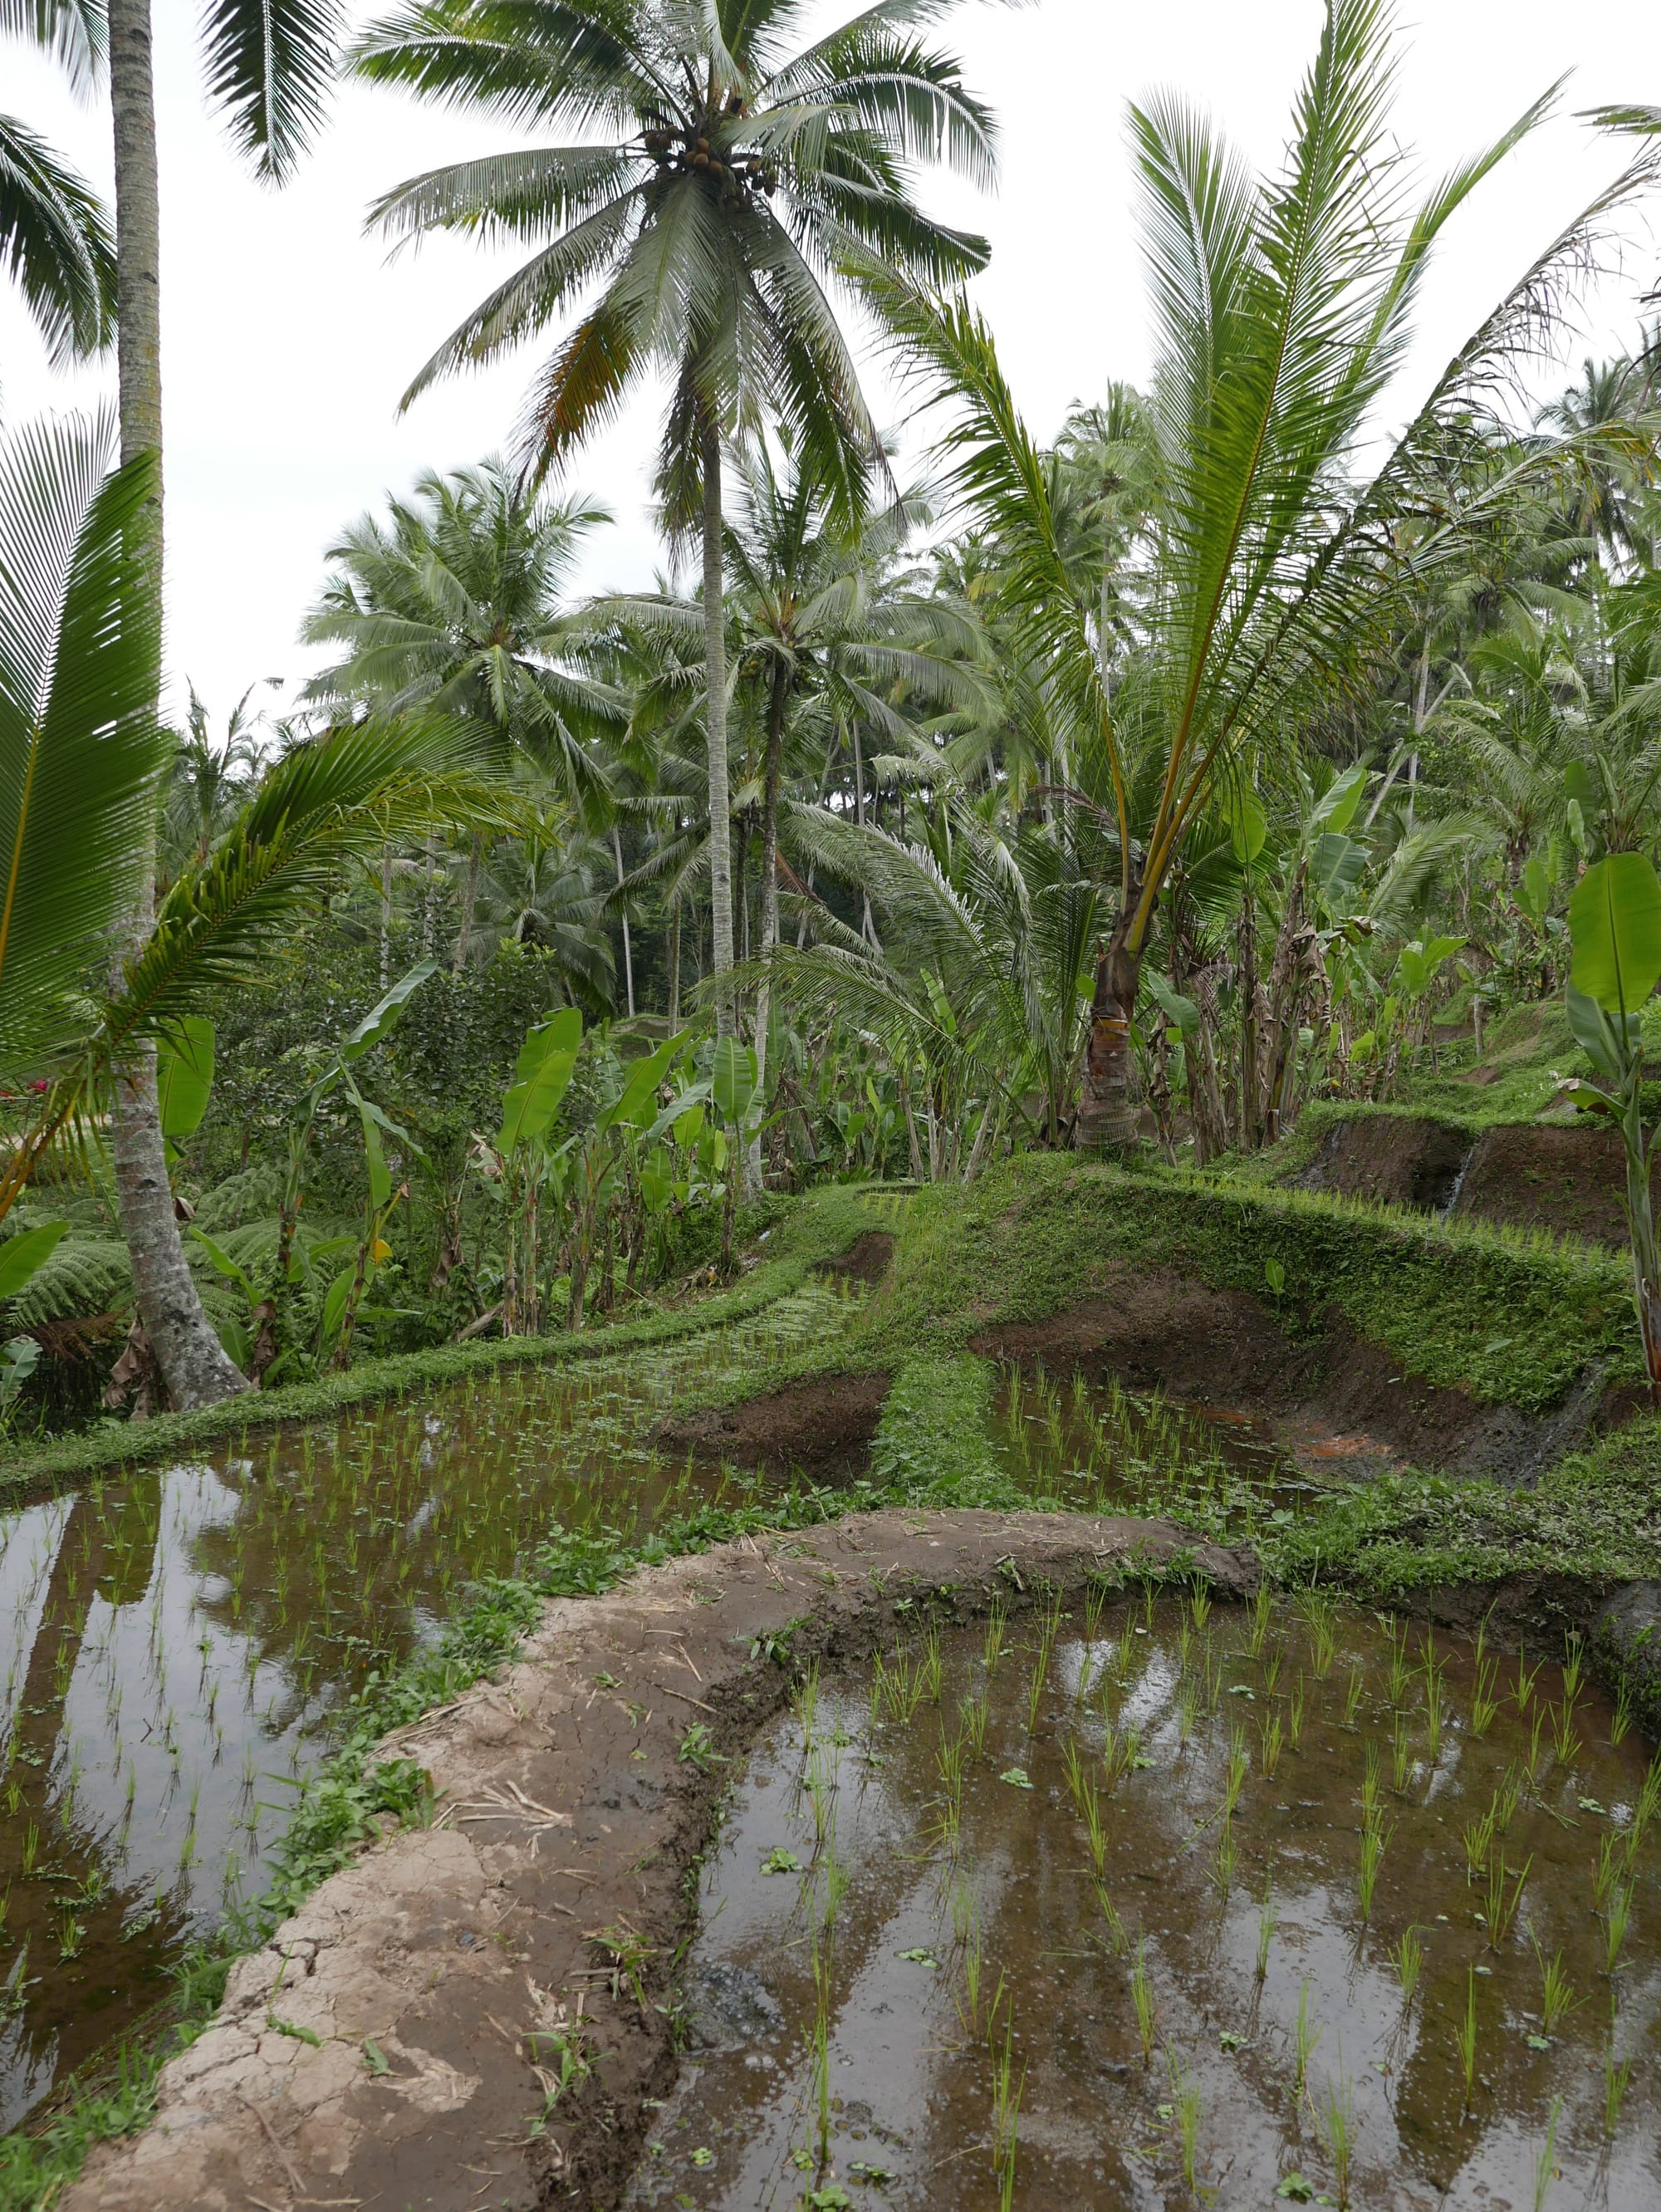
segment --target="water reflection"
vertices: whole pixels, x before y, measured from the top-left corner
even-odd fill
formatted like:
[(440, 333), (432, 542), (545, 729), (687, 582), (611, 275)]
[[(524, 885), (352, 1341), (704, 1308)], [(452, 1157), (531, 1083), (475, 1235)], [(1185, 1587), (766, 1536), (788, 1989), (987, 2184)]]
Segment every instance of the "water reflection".
[(1052, 1648), (1033, 1619), (1003, 1644), (963, 1633), (941, 1645), (938, 1698), (928, 1646), (887, 1664), (866, 1691), (812, 1691), (752, 1762), (707, 1878), (704, 1925), (688, 1966), (697, 2039), (674, 2100), (656, 2117), (628, 2203), (733, 2212), (841, 2201), (868, 2183), (893, 2207), (1126, 2208), (1318, 2200), (1402, 2211), (1661, 2201), (1661, 1765), (1577, 1672), (1451, 1643), (1318, 1601), (1252, 1617), (1139, 1604), (1055, 1622)]
[(9, 1625), (0, 1762), (0, 2128), (15, 2125), (51, 2087), (164, 1996), (186, 1941), (263, 1888), (261, 1866), (292, 1810), (294, 1781), (323, 1754), (341, 1700), (436, 1632), (467, 1584), (509, 1571), (556, 1521), (637, 1529), (719, 1479), (663, 1461), (646, 1440), (682, 1376), (705, 1383), (840, 1325), (850, 1302), (828, 1286), (813, 1285), (749, 1323), (620, 1359), (559, 1370), (511, 1368), (417, 1402), (355, 1413), (333, 1425), (256, 1437), (207, 1462), (129, 1474), (0, 1516), (0, 1620)]

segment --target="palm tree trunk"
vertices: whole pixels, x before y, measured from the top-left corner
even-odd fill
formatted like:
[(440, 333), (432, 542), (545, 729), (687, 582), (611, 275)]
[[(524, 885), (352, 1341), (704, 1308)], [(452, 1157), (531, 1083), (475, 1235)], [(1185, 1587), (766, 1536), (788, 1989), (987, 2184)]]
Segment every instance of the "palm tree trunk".
[(1097, 975), (1075, 1140), (1081, 1149), (1118, 1147), (1131, 1144), (1137, 1133), (1137, 1116), (1131, 1096), (1130, 1030), (1139, 987), (1142, 951), (1128, 945), (1129, 921), (1136, 903), (1134, 896), (1125, 901), (1125, 910), (1106, 949), (1098, 947)]
[[(779, 939), (778, 866), (778, 805), (785, 698), (783, 675), (776, 675), (772, 689), (764, 770), (761, 939), (763, 968), (757, 992), (755, 1029), (758, 1097), (765, 1097), (766, 1059), (770, 1017), (770, 980), (766, 963)], [(747, 1157), (748, 1194), (752, 1199), (760, 1195), (762, 1179), (759, 1129)]]
[[(620, 910), (625, 972), (627, 1015), (632, 1020), (636, 1012), (630, 934), (627, 915), (620, 904)], [(615, 822), (612, 830), (612, 841), (618, 888), (621, 893), (624, 882), (624, 872), (619, 831)]]
[[(452, 963), (452, 973), (459, 975), (463, 970), (472, 933), (482, 857), (482, 835), (476, 832), (471, 841), (464, 884), (462, 908)], [(625, 924), (625, 942), (627, 946), (627, 927)], [(384, 925), (383, 939), (385, 944), (385, 930)]]
[(670, 971), (668, 1018), (671, 1034), (678, 1025), (680, 1017), (682, 913), (680, 901), (676, 898), (672, 907), (669, 947), (669, 968)]
[[(120, 449), (124, 464), (146, 450), (157, 456), (156, 500), (149, 515), (150, 554), (159, 588), (163, 555), (160, 461), (162, 443), (160, 340), (160, 226), (149, 0), (109, 0), (108, 23), (117, 228)], [(116, 1069), (112, 1163), (122, 1230), (129, 1248), (138, 1311), (174, 1406), (182, 1409), (213, 1403), (249, 1387), (221, 1347), (206, 1316), (185, 1260), (173, 1201), (160, 1121), (155, 1045), (146, 1042)], [(143, 944), (152, 926), (155, 858), (153, 826), (141, 872), (144, 890), (129, 930), (127, 951)]]
[(706, 638), (706, 700), (712, 954), (717, 1034), (734, 1035), (735, 1019), (730, 975), (733, 964), (730, 833), (727, 748), (723, 579), (723, 526), (720, 434), (714, 417), (706, 411), (701, 427), (703, 592)]

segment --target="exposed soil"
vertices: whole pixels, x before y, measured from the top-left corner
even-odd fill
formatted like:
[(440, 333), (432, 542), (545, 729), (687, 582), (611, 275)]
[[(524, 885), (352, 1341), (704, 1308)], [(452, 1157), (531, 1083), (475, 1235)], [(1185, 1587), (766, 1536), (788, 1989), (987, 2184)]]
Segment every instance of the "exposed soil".
[(849, 1477), (864, 1472), (891, 1379), (887, 1373), (851, 1373), (813, 1377), (731, 1405), (697, 1411), (665, 1424), (653, 1439), (661, 1449), (783, 1474), (797, 1472), (816, 1478)]
[(892, 1260), (895, 1240), (892, 1233), (880, 1231), (869, 1231), (859, 1236), (849, 1248), (836, 1258), (820, 1263), (816, 1272), (827, 1277), (838, 1277), (873, 1285), (885, 1278)]
[(1264, 1300), (1246, 1292), (1213, 1290), (1175, 1271), (1126, 1269), (1110, 1294), (1037, 1323), (1001, 1326), (974, 1339), (973, 1348), (986, 1356), (1042, 1366), (1058, 1376), (1082, 1372), (1091, 1381), (1113, 1376), (1134, 1389), (1160, 1390), (1198, 1406), (1257, 1411), (1269, 1417), (1272, 1431), (1303, 1462), (1344, 1459), (1358, 1470), (1397, 1461), (1513, 1482), (1530, 1480), (1588, 1431), (1623, 1411), (1591, 1385), (1543, 1417), (1530, 1417), (1508, 1406), (1480, 1404), (1460, 1389), (1440, 1387), (1402, 1371), (1385, 1351), (1359, 1336), (1340, 1315), (1329, 1310), (1318, 1338), (1291, 1337)]
[[(217, 2023), (161, 2074), (158, 2118), (142, 2136), (95, 2148), (60, 2212), (264, 2212), (317, 2203), (474, 2212), (482, 2203), (518, 2212), (554, 2199), (601, 2209), (615, 2203), (645, 2136), (645, 2098), (666, 2094), (674, 2077), (672, 1957), (694, 1923), (698, 1885), (687, 1880), (712, 1839), (729, 1772), (786, 1700), (791, 1675), (767, 1656), (769, 1640), (839, 1665), (857, 1662), (927, 1610), (948, 1624), (983, 1611), (995, 1591), (1013, 1609), (1095, 1573), (1189, 1553), (1224, 1597), (1248, 1595), (1258, 1577), (1250, 1554), (1198, 1546), (1165, 1522), (1060, 1515), (917, 1511), (870, 1515), (792, 1536), (754, 1537), (642, 1572), (609, 1597), (555, 1602), (518, 1664), (386, 1741), (387, 1754), (418, 1758), (430, 1771), (439, 1814), (431, 1828), (397, 1832), (319, 1888), (294, 1917), (233, 1970)], [(573, 2034), (588, 2070), (550, 2105)], [(616, 1972), (597, 1930), (625, 1954)]]
[(1325, 1137), (1314, 1162), (1294, 1181), (1295, 1187), (1379, 1202), (1408, 1206), (1438, 1212), (1446, 1206), (1470, 1145), (1464, 1130), (1433, 1119), (1365, 1115), (1336, 1122)]
[(1605, 1129), (1542, 1122), (1494, 1126), (1481, 1133), (1473, 1144), (1460, 1128), (1428, 1116), (1363, 1115), (1337, 1122), (1329, 1130), (1312, 1165), (1293, 1179), (1294, 1187), (1524, 1227), (1537, 1227), (1621, 1249), (1629, 1242), (1622, 1206), (1625, 1162), (1619, 1136)]
[(1617, 1134), (1600, 1128), (1537, 1125), (1494, 1127), (1483, 1132), (1472, 1152), (1453, 1211), (1455, 1218), (1472, 1218), (1542, 1228), (1623, 1249), (1629, 1241), (1622, 1205), (1625, 1173), (1623, 1148)]

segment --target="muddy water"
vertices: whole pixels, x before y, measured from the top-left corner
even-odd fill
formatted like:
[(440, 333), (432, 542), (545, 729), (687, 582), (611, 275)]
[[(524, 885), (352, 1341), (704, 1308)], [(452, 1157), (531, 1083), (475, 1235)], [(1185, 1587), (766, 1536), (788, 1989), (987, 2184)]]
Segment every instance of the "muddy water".
[(1010, 1366), (1000, 1381), (994, 1416), (992, 1438), (1003, 1464), (1029, 1493), (1076, 1510), (1165, 1516), (1220, 1541), (1250, 1541), (1261, 1531), (1285, 1525), (1332, 1486), (1310, 1480), (1295, 1459), (1249, 1415), (1190, 1407), (1156, 1396), (1128, 1393), (1115, 1382), (1093, 1385), (1079, 1376), (1067, 1381)]
[(352, 1692), (433, 1635), (466, 1584), (508, 1571), (557, 1521), (638, 1532), (658, 1514), (711, 1492), (723, 1479), (664, 1462), (645, 1440), (683, 1376), (705, 1382), (838, 1324), (849, 1299), (816, 1285), (773, 1308), (759, 1322), (617, 1361), (566, 1369), (512, 1368), (433, 1396), (220, 1450), (211, 1461), (142, 1471), (0, 1516), (0, 2127), (15, 2125), (51, 2087), (171, 1990), (170, 1972), (191, 1942), (264, 1887), (263, 1863), (291, 1816), (296, 1781), (329, 1749), (332, 1718)]
[[(1143, 2208), (1313, 2202), (1401, 2211), (1661, 2205), (1661, 1773), (1601, 1693), (1533, 1658), (1500, 1657), (1355, 1613), (1193, 1613), (1140, 1601), (1059, 1621), (1047, 1656), (1029, 1617), (993, 1653), (979, 1633), (944, 1641), (937, 1702), (922, 1645), (868, 1696), (826, 1686), (772, 1735), (743, 1777), (706, 1881), (703, 1927), (688, 1966), (694, 2042), (674, 2100), (657, 2113), (629, 2204), (755, 2212), (761, 2207)], [(1383, 1838), (1369, 1902), (1362, 1901), (1367, 1835)], [(1409, 1994), (1400, 1971), (1404, 1941), (1422, 1951)], [(1547, 2017), (1545, 1969), (1562, 1982)]]

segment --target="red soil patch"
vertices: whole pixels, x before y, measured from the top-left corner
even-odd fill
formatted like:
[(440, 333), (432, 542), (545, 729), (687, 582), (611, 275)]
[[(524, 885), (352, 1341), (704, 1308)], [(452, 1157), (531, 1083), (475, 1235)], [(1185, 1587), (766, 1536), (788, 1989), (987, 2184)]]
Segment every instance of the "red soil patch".
[(891, 1379), (885, 1372), (821, 1376), (727, 1406), (693, 1412), (663, 1425), (654, 1439), (663, 1450), (784, 1474), (796, 1471), (816, 1477), (857, 1474), (864, 1470)]

